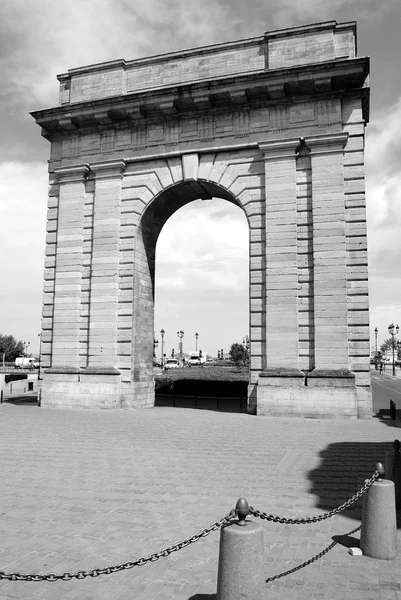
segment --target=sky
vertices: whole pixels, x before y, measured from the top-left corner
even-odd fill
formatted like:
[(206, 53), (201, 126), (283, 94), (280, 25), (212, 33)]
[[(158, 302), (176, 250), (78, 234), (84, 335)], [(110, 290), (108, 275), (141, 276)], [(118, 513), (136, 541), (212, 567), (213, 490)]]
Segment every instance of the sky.
[[(47, 163), (50, 147), (28, 112), (58, 105), (58, 83), (56, 75), (76, 67), (121, 58), (128, 60), (193, 47), (261, 35), (266, 31), (329, 20), (344, 22), (356, 20), (358, 24), (358, 56), (371, 56), (371, 106), (366, 145), (366, 179), (370, 289), (371, 347), (374, 343), (374, 327), (378, 328), (379, 345), (387, 336), (387, 327), (392, 322), (401, 326), (401, 73), (399, 65), (401, 53), (401, 2), (397, 0), (201, 0), (0, 0), (0, 306), (0, 332), (30, 343), (29, 352), (37, 353), (39, 345), (47, 197)], [(225, 201), (214, 199), (208, 202), (194, 201), (173, 215), (162, 230), (157, 247), (155, 331), (160, 343), (160, 328), (165, 330), (166, 351), (178, 348), (177, 330), (184, 330), (183, 346), (186, 353), (194, 349), (196, 331), (199, 335), (198, 348), (215, 355), (221, 347), (226, 352), (233, 342), (241, 342), (248, 331), (248, 229), (242, 210)]]

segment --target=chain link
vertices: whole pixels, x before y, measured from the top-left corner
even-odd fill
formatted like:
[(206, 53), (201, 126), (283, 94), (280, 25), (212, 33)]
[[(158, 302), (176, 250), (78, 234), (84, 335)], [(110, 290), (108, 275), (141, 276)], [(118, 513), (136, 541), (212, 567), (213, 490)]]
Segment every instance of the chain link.
[(89, 577), (97, 577), (100, 575), (106, 575), (138, 566), (142, 566), (150, 562), (154, 562), (163, 557), (167, 557), (174, 552), (178, 551), (208, 535), (213, 531), (219, 530), (222, 526), (227, 525), (236, 517), (236, 510), (232, 509), (228, 514), (193, 536), (187, 538), (182, 541), (160, 551), (141, 558), (112, 566), (102, 568), (78, 571), (74, 573), (66, 572), (59, 574), (52, 573), (44, 574), (32, 574), (6, 573), (0, 570), (0, 580), (21, 581), (49, 581), (53, 582), (58, 580), (69, 581), (75, 578), (80, 580)]
[[(269, 583), (293, 573), (315, 562), (321, 558), (331, 550), (335, 545), (339, 543), (339, 541), (333, 541), (329, 546), (313, 557), (291, 569), (277, 575), (270, 577), (266, 579), (266, 583)], [(347, 536), (351, 535), (361, 529), (361, 526), (358, 527), (351, 531), (345, 534), (343, 534), (339, 537)]]
[(338, 507), (324, 514), (316, 516), (303, 518), (287, 518), (281, 517), (257, 510), (252, 507), (249, 507), (250, 514), (265, 520), (285, 524), (306, 524), (319, 522), (329, 518), (341, 512), (349, 507), (357, 501), (371, 486), (378, 478), (380, 475), (378, 471), (375, 471), (373, 475), (357, 493), (344, 503)]
[(397, 458), (400, 452), (400, 445), (401, 445), (399, 440), (394, 440), (393, 444), (394, 450), (394, 454), (392, 468), (391, 481), (395, 482), (395, 476), (396, 468)]

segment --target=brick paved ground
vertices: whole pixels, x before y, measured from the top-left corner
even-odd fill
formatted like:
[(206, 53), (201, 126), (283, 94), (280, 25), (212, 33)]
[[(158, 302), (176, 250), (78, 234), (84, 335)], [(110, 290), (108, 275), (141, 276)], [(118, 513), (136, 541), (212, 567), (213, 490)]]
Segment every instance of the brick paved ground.
[[(378, 421), (330, 421), (258, 418), (246, 415), (167, 408), (139, 411), (49, 410), (26, 404), (3, 404), (0, 408), (0, 471), (1, 481), (0, 530), (0, 568), (8, 572), (59, 572), (111, 565), (151, 553), (198, 531), (224, 515), (243, 494), (255, 508), (287, 516), (318, 514), (346, 500), (371, 474), (374, 463), (383, 457), (401, 431)], [(0, 599), (61, 600), (203, 600), (215, 598), (219, 533), (214, 533), (199, 542), (157, 562), (131, 570), (102, 577), (68, 582), (0, 582)], [(327, 555), (310, 566), (266, 586), (265, 600), (320, 599), (401, 600), (401, 557), (391, 562), (348, 555), (347, 544), (356, 545), (357, 541), (345, 537)], [(316, 525), (290, 526), (264, 523), (266, 550), (265, 578), (284, 571), (319, 553), (332, 542), (333, 536), (347, 532), (358, 526), (359, 508)]]

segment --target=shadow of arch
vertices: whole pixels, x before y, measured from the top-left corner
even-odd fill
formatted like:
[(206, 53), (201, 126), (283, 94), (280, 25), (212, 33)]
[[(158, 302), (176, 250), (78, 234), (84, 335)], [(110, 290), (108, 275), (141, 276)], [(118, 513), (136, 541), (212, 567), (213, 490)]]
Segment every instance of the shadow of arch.
[[(356, 493), (373, 474), (377, 462), (385, 463), (386, 452), (392, 450), (393, 441), (387, 442), (340, 442), (328, 445), (325, 449), (320, 452), (320, 463), (318, 467), (308, 472), (308, 476), (310, 483), (309, 491), (317, 496), (316, 507), (328, 511), (344, 503)], [(362, 498), (345, 511), (348, 517), (360, 520), (361, 516)]]
[(24, 395), (9, 397), (3, 399), (3, 403), (6, 404), (12, 404), (17, 406), (24, 405), (35, 405), (35, 407), (38, 403), (38, 395), (36, 394), (32, 394), (30, 395), (26, 394)]

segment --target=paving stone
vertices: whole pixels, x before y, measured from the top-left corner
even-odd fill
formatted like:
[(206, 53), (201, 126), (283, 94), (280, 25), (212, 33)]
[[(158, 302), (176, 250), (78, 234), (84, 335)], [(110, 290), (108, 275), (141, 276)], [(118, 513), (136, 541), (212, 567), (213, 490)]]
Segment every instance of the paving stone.
[[(52, 410), (34, 406), (5, 404), (0, 407), (0, 464), (2, 499), (0, 510), (0, 570), (22, 572), (76, 571), (122, 563), (155, 552), (196, 533), (227, 513), (243, 494), (256, 509), (283, 516), (312, 516), (352, 495), (372, 472), (374, 465), (392, 445), (395, 430), (376, 420), (340, 421), (252, 417), (247, 415), (168, 408), (140, 411)], [(344, 536), (360, 524), (360, 506), (321, 522), (297, 526), (263, 521), (266, 550), (265, 579), (302, 564), (329, 546), (334, 539), (340, 541), (320, 559), (290, 575), (266, 584), (266, 599), (288, 600), (372, 598), (379, 600), (397, 599), (401, 592), (401, 559), (383, 561), (348, 555), (349, 545), (357, 545), (359, 532)], [(216, 591), (219, 533), (212, 533), (199, 542), (154, 563), (110, 575), (67, 582), (0, 582), (0, 599), (58, 600), (91, 599), (181, 600), (213, 598)], [(327, 484), (333, 476), (340, 483), (327, 494)]]

